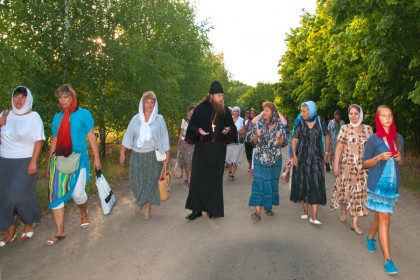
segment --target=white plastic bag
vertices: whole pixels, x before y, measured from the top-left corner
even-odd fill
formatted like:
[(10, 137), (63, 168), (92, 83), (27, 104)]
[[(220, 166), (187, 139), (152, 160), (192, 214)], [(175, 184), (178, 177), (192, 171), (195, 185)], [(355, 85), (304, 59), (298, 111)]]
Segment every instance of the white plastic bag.
[(97, 170), (96, 173), (96, 186), (97, 186), (100, 199), (104, 215), (108, 215), (111, 211), (113, 207), (117, 200), (105, 178), (102, 173), (101, 170)]

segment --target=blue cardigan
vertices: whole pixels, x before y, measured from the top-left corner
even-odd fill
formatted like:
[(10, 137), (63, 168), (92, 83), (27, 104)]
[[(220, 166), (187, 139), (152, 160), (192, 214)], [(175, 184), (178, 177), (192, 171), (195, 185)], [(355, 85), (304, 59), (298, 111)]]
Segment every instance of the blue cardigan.
[[(384, 152), (389, 152), (390, 150), (386, 145), (382, 138), (379, 138), (376, 134), (372, 134), (367, 140), (365, 148), (363, 157), (363, 161), (368, 160)], [(382, 174), (386, 164), (386, 161), (382, 160), (375, 165), (369, 168), (368, 181), (368, 189), (373, 192), (375, 189), (378, 182)], [(396, 167), (397, 192), (399, 192), (400, 179), (399, 170), (399, 166), (397, 161), (395, 165)], [(400, 152), (403, 158), (404, 156), (404, 141), (402, 136), (398, 133), (398, 138), (401, 144), (401, 150)]]

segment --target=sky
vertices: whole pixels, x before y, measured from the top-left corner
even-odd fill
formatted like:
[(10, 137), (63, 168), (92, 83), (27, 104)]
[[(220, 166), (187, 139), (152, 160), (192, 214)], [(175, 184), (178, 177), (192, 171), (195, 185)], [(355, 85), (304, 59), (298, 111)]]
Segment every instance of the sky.
[(315, 13), (317, 0), (202, 0), (195, 0), (197, 21), (203, 21), (207, 19), (214, 28), (208, 35), (215, 52), (223, 52), (225, 66), (231, 74), (233, 79), (254, 87), (258, 82), (275, 83), (279, 81), (278, 66), (279, 61), (286, 50), (286, 33), (290, 33), (290, 29), (298, 27), (303, 9), (311, 13)]

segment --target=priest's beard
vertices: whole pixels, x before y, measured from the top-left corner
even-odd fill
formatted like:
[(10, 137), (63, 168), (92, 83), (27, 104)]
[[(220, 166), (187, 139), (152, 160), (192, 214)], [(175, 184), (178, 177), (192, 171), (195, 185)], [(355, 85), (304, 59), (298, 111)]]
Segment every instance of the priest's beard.
[(221, 115), (225, 115), (226, 113), (223, 100), (220, 102), (219, 102), (215, 100), (210, 99), (210, 101), (212, 105), (213, 109), (217, 114)]

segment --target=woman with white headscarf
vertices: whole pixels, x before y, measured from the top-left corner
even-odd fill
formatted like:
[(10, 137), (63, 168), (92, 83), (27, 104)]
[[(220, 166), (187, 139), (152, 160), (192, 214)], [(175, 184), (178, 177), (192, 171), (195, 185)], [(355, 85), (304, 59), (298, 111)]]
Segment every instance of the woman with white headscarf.
[[(140, 101), (139, 108), (139, 113), (132, 118), (125, 133), (120, 150), (120, 164), (123, 165), (125, 161), (125, 153), (127, 149), (132, 149), (130, 161), (130, 167), (129, 178), (135, 199), (135, 203), (140, 206), (145, 220), (151, 219), (151, 205), (160, 205), (158, 186), (159, 175), (163, 165), (168, 163), (170, 159), (170, 152), (169, 137), (165, 121), (162, 115), (158, 114), (158, 103), (155, 95), (153, 91), (146, 91), (143, 95)], [(166, 158), (163, 162), (157, 160), (155, 150), (157, 150), (162, 154), (166, 154)]]
[(230, 181), (234, 181), (234, 176), (237, 168), (240, 164), (242, 159), (244, 150), (245, 150), (244, 143), (244, 137), (246, 133), (246, 127), (244, 124), (244, 119), (240, 115), (240, 107), (236, 106), (232, 108), (232, 117), (234, 122), (237, 129), (238, 139), (238, 143), (232, 143), (227, 146), (227, 150), (225, 159), (225, 163), (228, 165), (229, 171), (228, 178)]
[(363, 168), (363, 157), (366, 141), (373, 132), (371, 127), (362, 123), (363, 119), (363, 109), (358, 105), (354, 104), (349, 107), (348, 111), (350, 123), (342, 126), (337, 138), (337, 143), (334, 160), (334, 172), (337, 177), (332, 196), (330, 206), (331, 210), (335, 210), (341, 207), (340, 222), (346, 222), (346, 210), (353, 218), (351, 229), (357, 234), (362, 235), (363, 233), (357, 225), (358, 217), (364, 216), (368, 215), (368, 210), (366, 206), (367, 195), (367, 187), (368, 169)]
[(301, 214), (301, 219), (307, 219), (309, 215), (308, 210), (308, 204), (310, 204), (312, 210), (310, 219), (310, 223), (320, 226), (321, 222), (317, 219), (317, 213), (318, 205), (326, 205), (326, 195), (324, 171), (324, 163), (328, 161), (329, 142), (329, 135), (324, 121), (318, 116), (315, 102), (311, 101), (306, 101), (301, 104), (301, 117), (297, 120), (297, 124), (294, 133), (292, 141), (293, 162), (292, 181), (290, 200), (294, 202), (301, 202), (303, 207), (303, 214)]
[(32, 111), (33, 99), (32, 95), (29, 89), (20, 85), (13, 91), (12, 98), (12, 111), (3, 111), (0, 115), (1, 136), (0, 155), (0, 231), (7, 230), (7, 235), (0, 243), (0, 248), (11, 242), (15, 241), (18, 218), (22, 220), (25, 225), (23, 230), (22, 239), (28, 239), (32, 237), (34, 224), (40, 220), (40, 210), (37, 201), (36, 194), (37, 164), (40, 152), (45, 139), (43, 123), (38, 113)]

